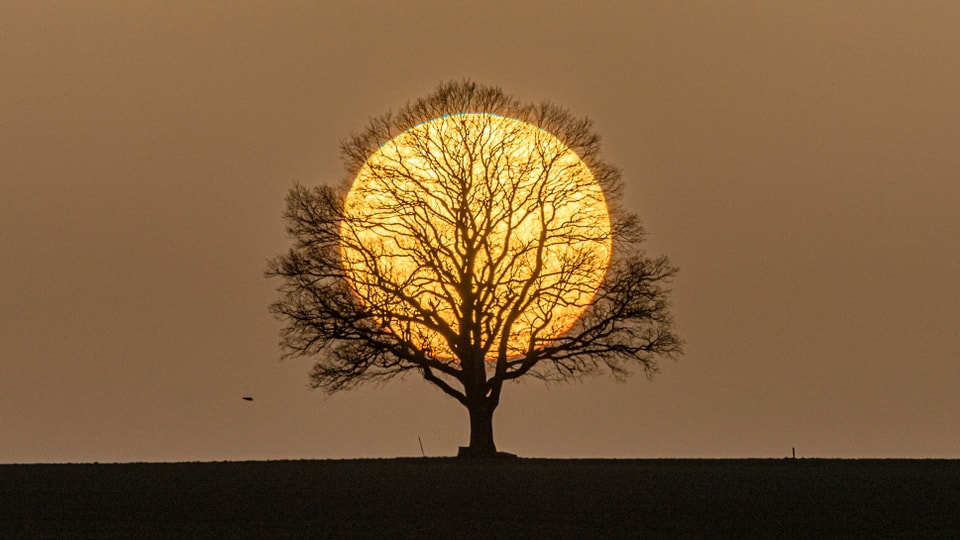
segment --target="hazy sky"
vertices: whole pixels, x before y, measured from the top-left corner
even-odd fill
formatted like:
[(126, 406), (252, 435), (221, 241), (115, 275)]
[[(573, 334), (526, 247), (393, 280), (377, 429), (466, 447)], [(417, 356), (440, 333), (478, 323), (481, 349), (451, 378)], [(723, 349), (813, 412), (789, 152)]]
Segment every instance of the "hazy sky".
[(507, 386), (494, 422), (498, 447), (527, 457), (781, 457), (795, 447), (802, 457), (960, 457), (960, 20), (960, 4), (953, 2), (763, 2), (442, 2), (2, 2), (0, 15), (0, 462), (207, 460), (419, 456), (418, 435), (428, 455), (453, 455), (469, 436), (466, 409), (416, 377), (329, 397), (307, 388), (310, 361), (278, 361), (278, 323), (267, 310), (277, 284), (264, 279), (265, 261), (287, 248), (281, 216), (288, 187), (343, 179), (337, 144), (374, 117), (430, 92), (442, 81), (468, 77), (530, 101), (551, 100), (593, 120), (604, 139), (603, 156), (624, 170), (627, 206), (643, 218), (652, 254), (666, 253), (681, 269), (674, 292), (674, 313), (688, 353), (649, 381), (640, 374), (623, 385), (606, 378), (550, 387), (535, 380)]

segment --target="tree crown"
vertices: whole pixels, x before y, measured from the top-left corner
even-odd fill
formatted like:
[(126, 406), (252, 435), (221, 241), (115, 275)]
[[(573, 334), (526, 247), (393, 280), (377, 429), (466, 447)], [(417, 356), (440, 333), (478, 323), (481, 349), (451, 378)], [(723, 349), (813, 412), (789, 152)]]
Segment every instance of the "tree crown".
[(281, 344), (287, 356), (316, 356), (313, 385), (332, 391), (414, 370), (463, 403), (473, 394), (496, 400), (503, 382), (529, 374), (549, 379), (566, 379), (604, 370), (623, 377), (632, 362), (650, 374), (657, 370), (657, 357), (679, 355), (682, 345), (673, 332), (666, 287), (676, 271), (665, 257), (647, 258), (640, 247), (644, 234), (637, 218), (620, 207), (620, 171), (599, 159), (599, 139), (589, 120), (576, 118), (553, 104), (527, 105), (497, 89), (464, 81), (443, 84), (433, 94), (372, 120), (365, 130), (347, 139), (340, 148), (351, 180), (338, 186), (296, 187), (289, 193), (286, 217), (294, 248), (269, 263), (268, 275), (282, 278), (281, 297), (271, 308), (286, 323)]

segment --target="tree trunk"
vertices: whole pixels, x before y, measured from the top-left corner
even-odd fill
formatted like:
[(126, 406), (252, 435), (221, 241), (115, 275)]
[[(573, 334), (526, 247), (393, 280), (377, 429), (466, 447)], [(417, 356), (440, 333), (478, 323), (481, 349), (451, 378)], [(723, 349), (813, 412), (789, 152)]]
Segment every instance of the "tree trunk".
[(497, 452), (493, 437), (493, 428), (492, 419), (495, 408), (486, 399), (469, 404), (468, 408), (470, 423), (470, 442), (468, 447), (460, 447), (458, 457), (496, 457)]

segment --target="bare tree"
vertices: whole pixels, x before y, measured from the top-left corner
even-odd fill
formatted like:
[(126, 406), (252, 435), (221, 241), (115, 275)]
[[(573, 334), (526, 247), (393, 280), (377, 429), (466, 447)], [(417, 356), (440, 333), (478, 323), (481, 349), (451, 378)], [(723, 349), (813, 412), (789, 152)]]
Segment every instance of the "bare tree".
[(677, 270), (665, 257), (648, 257), (641, 248), (644, 234), (638, 218), (621, 207), (621, 172), (599, 159), (599, 139), (589, 120), (575, 118), (557, 105), (527, 105), (497, 89), (466, 81), (443, 84), (433, 94), (371, 121), (366, 129), (341, 144), (349, 179), (339, 186), (295, 187), (289, 192), (285, 216), (294, 247), (268, 264), (267, 276), (280, 278), (279, 299), (270, 309), (285, 323), (280, 343), (285, 357), (314, 357), (311, 385), (331, 393), (414, 371), (468, 408), (471, 440), (463, 455), (495, 455), (492, 421), (505, 382), (527, 376), (559, 381), (607, 372), (622, 380), (634, 366), (651, 375), (658, 370), (658, 358), (679, 356), (682, 343), (674, 333), (666, 288)]

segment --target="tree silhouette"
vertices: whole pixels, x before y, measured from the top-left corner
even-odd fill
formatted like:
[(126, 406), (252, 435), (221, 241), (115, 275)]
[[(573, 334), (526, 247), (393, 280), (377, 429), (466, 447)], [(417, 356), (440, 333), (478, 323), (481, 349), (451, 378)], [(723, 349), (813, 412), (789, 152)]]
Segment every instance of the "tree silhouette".
[(621, 207), (621, 172), (599, 159), (599, 139), (589, 120), (573, 118), (566, 110), (551, 104), (527, 105), (497, 89), (465, 81), (442, 84), (433, 94), (371, 121), (365, 130), (341, 144), (349, 180), (338, 186), (293, 187), (288, 196), (285, 217), (293, 248), (269, 262), (267, 276), (281, 278), (280, 297), (270, 308), (285, 325), (280, 338), (284, 357), (314, 357), (311, 385), (331, 393), (414, 371), (465, 406), (470, 417), (470, 440), (462, 455), (496, 455), (492, 421), (505, 382), (526, 376), (561, 381), (608, 371), (622, 380), (634, 366), (651, 375), (658, 370), (658, 358), (679, 356), (682, 344), (673, 330), (666, 287), (677, 271), (665, 257), (648, 258), (641, 247), (644, 234), (638, 218)]

